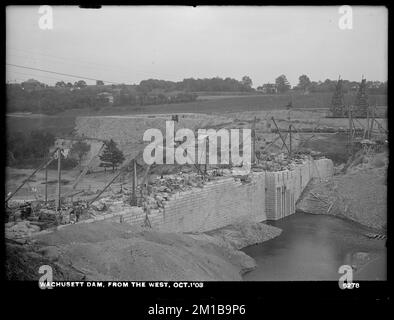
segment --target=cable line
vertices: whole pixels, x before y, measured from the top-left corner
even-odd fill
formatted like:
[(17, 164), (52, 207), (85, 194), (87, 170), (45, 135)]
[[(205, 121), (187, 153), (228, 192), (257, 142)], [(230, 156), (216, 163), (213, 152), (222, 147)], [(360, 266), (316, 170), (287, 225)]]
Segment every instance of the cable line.
[(118, 84), (120, 83), (116, 82), (104, 80), (92, 78), (82, 76), (63, 73), (47, 70), (36, 68), (29, 67), (25, 66), (8, 63), (6, 63), (6, 65), (32, 70), (50, 73), (55, 74), (72, 77), (82, 79), (97, 81), (97, 80), (101, 80), (101, 81), (113, 84)]

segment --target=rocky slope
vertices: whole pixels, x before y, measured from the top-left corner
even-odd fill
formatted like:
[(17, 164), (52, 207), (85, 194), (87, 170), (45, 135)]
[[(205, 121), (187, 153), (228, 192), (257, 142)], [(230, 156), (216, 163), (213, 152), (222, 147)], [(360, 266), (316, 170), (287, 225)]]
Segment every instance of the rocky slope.
[(388, 160), (387, 153), (379, 153), (381, 154), (367, 155), (360, 154), (352, 164), (347, 168), (346, 173), (334, 176), (332, 180), (322, 183), (315, 183), (310, 185), (304, 194), (302, 199), (297, 203), (297, 209), (305, 212), (317, 214), (329, 214), (349, 219), (383, 232), (386, 230), (387, 222), (387, 172)]

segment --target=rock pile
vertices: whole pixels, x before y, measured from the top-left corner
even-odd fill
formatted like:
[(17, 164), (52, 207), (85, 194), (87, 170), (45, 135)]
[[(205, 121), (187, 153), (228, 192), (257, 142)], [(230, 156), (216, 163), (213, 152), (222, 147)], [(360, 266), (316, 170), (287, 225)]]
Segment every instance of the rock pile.
[[(37, 232), (60, 225), (74, 223), (80, 220), (84, 216), (83, 211), (83, 205), (79, 204), (68, 204), (63, 205), (60, 211), (56, 211), (53, 207), (53, 203), (43, 204), (45, 203), (36, 202), (38, 203), (26, 203), (20, 206), (12, 207), (7, 209), (6, 221), (5, 228), (6, 238), (10, 239), (14, 239), (30, 237), (33, 233)], [(84, 203), (86, 209), (86, 202), (85, 204)]]
[(313, 154), (309, 153), (309, 155), (305, 153), (301, 154), (294, 154), (291, 158), (286, 154), (283, 153), (279, 154), (270, 154), (264, 155), (259, 159), (259, 163), (253, 166), (253, 171), (270, 171), (270, 172), (274, 171), (293, 170), (296, 165), (302, 164), (312, 156), (316, 156), (316, 153)]
[(146, 189), (146, 193), (141, 200), (142, 206), (146, 206), (151, 209), (159, 209), (164, 208), (164, 202), (169, 200), (172, 195), (178, 192), (189, 190), (192, 188), (202, 188), (205, 183), (209, 178), (204, 179), (202, 176), (194, 173), (190, 174), (191, 173), (185, 174), (181, 172), (180, 173), (172, 175), (158, 177), (149, 184)]
[(41, 230), (40, 226), (33, 224), (29, 221), (27, 220), (23, 220), (25, 221), (13, 222), (9, 222), (5, 224), (5, 237), (9, 239), (15, 239), (24, 238), (28, 236), (31, 236), (32, 234)]

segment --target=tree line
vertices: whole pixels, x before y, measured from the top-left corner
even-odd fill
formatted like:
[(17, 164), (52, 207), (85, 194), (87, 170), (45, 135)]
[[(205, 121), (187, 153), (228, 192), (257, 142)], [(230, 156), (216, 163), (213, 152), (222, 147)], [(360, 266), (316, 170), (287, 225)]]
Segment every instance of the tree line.
[[(285, 93), (291, 90), (302, 93), (334, 92), (337, 84), (338, 80), (333, 80), (327, 79), (324, 81), (312, 81), (308, 76), (304, 74), (299, 76), (297, 85), (292, 87), (287, 79), (286, 75), (282, 74), (275, 79), (274, 83), (266, 83), (261, 86), (257, 87), (257, 90), (261, 91), (268, 94), (279, 93)], [(387, 94), (387, 82), (373, 81), (366, 81), (365, 85), (367, 90), (369, 94)], [(361, 82), (345, 80), (341, 80), (344, 93), (353, 92), (357, 92)]]
[(103, 107), (116, 106), (138, 106), (190, 102), (194, 101), (198, 98), (195, 92), (204, 91), (235, 91), (240, 92), (253, 91), (252, 87), (252, 81), (249, 76), (244, 76), (241, 81), (229, 78), (222, 79), (218, 77), (210, 79), (195, 79), (191, 78), (178, 82), (153, 79), (143, 80), (137, 85), (115, 84), (109, 85), (105, 85), (103, 81), (97, 80), (95, 85), (87, 85), (84, 80), (80, 80), (73, 83), (63, 81), (59, 81), (53, 86), (49, 86), (34, 79), (30, 79), (21, 83), (9, 84), (6, 85), (7, 103), (8, 112), (30, 112), (48, 114), (55, 114), (71, 108), (81, 109), (84, 108), (97, 110)]
[(189, 92), (250, 92), (255, 90), (252, 87), (253, 82), (249, 76), (243, 76), (241, 80), (237, 80), (229, 77), (223, 79), (219, 77), (199, 79), (189, 78), (184, 79), (178, 82), (168, 81), (163, 80), (151, 79), (141, 81), (139, 85), (142, 90), (151, 91), (149, 90), (160, 89), (168, 91), (179, 90)]
[[(135, 86), (118, 85), (108, 86), (83, 86), (79, 88), (57, 87), (44, 86), (39, 89), (26, 89), (20, 84), (6, 84), (7, 106), (7, 112), (28, 112), (48, 114), (55, 114), (70, 109), (90, 109), (97, 110), (103, 107), (120, 106), (136, 106), (158, 104), (188, 102), (195, 101), (197, 97), (195, 93), (177, 92), (167, 94), (159, 92), (146, 92)], [(104, 92), (107, 95), (99, 95)]]
[[(252, 86), (253, 82), (249, 76), (244, 76), (240, 81), (229, 77), (223, 78), (218, 77), (201, 79), (188, 78), (178, 82), (154, 79), (143, 80), (137, 85), (116, 84), (106, 85), (99, 79), (95, 85), (87, 85), (84, 80), (75, 81), (75, 83), (59, 81), (52, 87), (31, 78), (25, 82), (6, 85), (7, 103), (7, 112), (28, 112), (48, 114), (55, 114), (70, 109), (90, 109), (97, 110), (104, 107), (119, 106), (138, 106), (190, 102), (196, 101), (198, 92), (256, 92)], [(270, 94), (282, 94), (291, 90), (302, 93), (334, 92), (337, 80), (313, 81), (306, 75), (300, 75), (298, 84), (292, 88), (284, 73), (275, 79), (274, 83), (267, 83), (257, 87), (257, 93)], [(367, 81), (366, 86), (368, 94), (387, 94), (387, 82)], [(357, 91), (359, 83), (354, 81), (343, 80), (342, 84), (344, 93)]]

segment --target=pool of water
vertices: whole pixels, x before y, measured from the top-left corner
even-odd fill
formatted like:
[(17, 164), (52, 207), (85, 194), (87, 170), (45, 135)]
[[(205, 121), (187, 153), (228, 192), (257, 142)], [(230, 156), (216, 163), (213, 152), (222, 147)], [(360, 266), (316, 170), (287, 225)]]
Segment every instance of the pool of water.
[(338, 270), (341, 265), (347, 264), (353, 267), (355, 280), (386, 280), (386, 240), (371, 240), (365, 236), (370, 230), (353, 222), (330, 216), (306, 214), (298, 212), (281, 220), (267, 223), (282, 229), (282, 234), (278, 237), (263, 243), (245, 248), (244, 252), (255, 259), (258, 265), (256, 269), (244, 275), (244, 281), (288, 281), (299, 280), (303, 281), (314, 280), (338, 280), (340, 276)]

